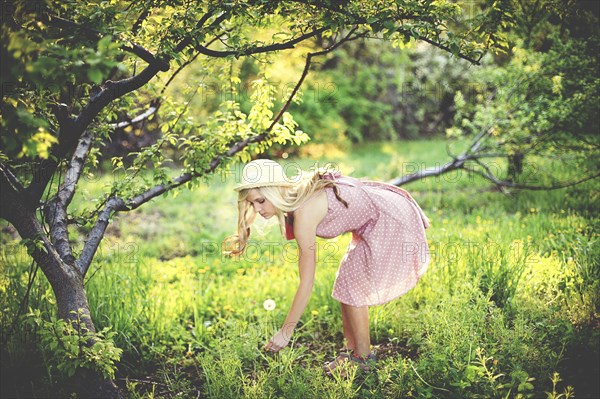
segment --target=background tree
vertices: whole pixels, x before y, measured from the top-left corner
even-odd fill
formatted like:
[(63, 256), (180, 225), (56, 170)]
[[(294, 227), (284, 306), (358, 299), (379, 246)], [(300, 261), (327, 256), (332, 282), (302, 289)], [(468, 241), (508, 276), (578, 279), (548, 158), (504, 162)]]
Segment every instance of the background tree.
[[(307, 1), (159, 2), (102, 2), (66, 3), (23, 1), (5, 5), (2, 27), (2, 134), (0, 150), (1, 217), (9, 221), (17, 230), (29, 252), (53, 287), (59, 317), (72, 323), (90, 345), (100, 342), (90, 315), (83, 281), (112, 216), (133, 210), (155, 197), (180, 188), (197, 184), (200, 178), (227, 166), (233, 160), (247, 160), (275, 143), (303, 143), (307, 138), (286, 111), (308, 72), (312, 58), (330, 52), (346, 41), (374, 35), (403, 42), (421, 40), (477, 64), (491, 43), (501, 43), (501, 33), (481, 28), (491, 18), (498, 19), (501, 10), (495, 9), (466, 21), (470, 30), (448, 30), (446, 22), (462, 15), (459, 5), (448, 2)], [(304, 71), (279, 110), (274, 109), (273, 90), (266, 76), (255, 81), (251, 110), (245, 115), (236, 100), (224, 100), (203, 126), (196, 126), (186, 114), (188, 100), (165, 96), (165, 89), (176, 75), (199, 57), (205, 74), (221, 74), (222, 82), (233, 88), (240, 80), (231, 68), (239, 57), (256, 57), (265, 63), (269, 56), (318, 37), (325, 46), (306, 55)], [(70, 214), (69, 207), (83, 173), (97, 162), (100, 142), (111, 137), (112, 131), (159, 114), (162, 134), (158, 140), (126, 158), (112, 158), (113, 171), (126, 170), (125, 178), (115, 183), (90, 213)], [(110, 365), (117, 354), (113, 349), (105, 358), (78, 365), (92, 370), (92, 374), (110, 378)], [(165, 167), (168, 147), (175, 149), (182, 167), (180, 174), (172, 178)], [(117, 395), (113, 383), (100, 383), (105, 395)], [(266, 29), (276, 25), (279, 31), (264, 38)], [(152, 177), (140, 172), (150, 168)]]
[[(425, 177), (439, 175), (459, 168), (481, 176), (505, 191), (512, 189), (551, 189), (569, 186), (598, 177), (598, 156), (600, 148), (598, 119), (596, 115), (600, 89), (599, 53), (600, 37), (598, 28), (599, 8), (595, 2), (522, 1), (514, 0), (504, 5), (512, 17), (498, 28), (507, 34), (510, 50), (486, 60), (483, 67), (471, 69), (463, 87), (457, 91), (452, 105), (455, 109), (454, 122), (447, 130), (453, 160), (442, 166), (424, 170), (412, 175), (398, 177), (393, 180), (393, 184), (402, 184)], [(558, 178), (555, 174), (557, 164), (566, 174)]]

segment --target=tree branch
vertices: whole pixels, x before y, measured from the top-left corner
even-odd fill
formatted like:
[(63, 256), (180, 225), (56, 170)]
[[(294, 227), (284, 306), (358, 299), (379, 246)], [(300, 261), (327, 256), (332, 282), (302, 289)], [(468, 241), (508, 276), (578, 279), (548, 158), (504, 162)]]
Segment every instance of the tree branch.
[[(189, 35), (182, 40), (178, 43), (174, 50), (177, 53), (181, 52), (184, 49), (191, 44), (194, 39)], [(202, 16), (196, 25), (195, 29), (197, 30), (202, 28), (206, 21), (215, 14), (214, 10), (210, 10)], [(209, 26), (209, 29), (213, 27), (217, 26), (229, 16), (228, 12), (224, 12), (216, 18)]]
[[(551, 190), (564, 188), (576, 185), (600, 177), (600, 172), (574, 181), (560, 182), (548, 186), (517, 183), (510, 181), (498, 179), (489, 168), (487, 165), (482, 162), (478, 159), (492, 154), (485, 154), (477, 155), (471, 154), (467, 151), (462, 154), (451, 161), (440, 167), (427, 168), (421, 171), (390, 180), (388, 183), (396, 186), (401, 186), (411, 182), (434, 176), (439, 176), (454, 170), (462, 169), (479, 175), (495, 184), (502, 192), (507, 193), (506, 188), (533, 190)], [(478, 164), (485, 169), (485, 172), (477, 169), (467, 167), (465, 162), (473, 160)], [(499, 154), (493, 154), (495, 156)]]
[[(174, 79), (181, 71), (195, 60), (200, 54), (198, 51), (193, 57), (186, 61), (181, 65), (178, 68), (170, 77), (161, 90), (159, 97), (151, 102), (149, 108), (145, 111), (137, 116), (131, 119), (124, 121), (110, 124), (109, 126), (114, 129), (117, 128), (123, 128), (142, 121), (157, 113), (162, 103), (161, 98), (167, 88)], [(208, 45), (209, 45), (218, 39), (214, 37), (214, 39), (210, 41)]]
[(62, 260), (66, 263), (71, 264), (75, 261), (69, 240), (68, 225), (68, 218), (67, 209), (74, 195), (77, 183), (81, 175), (87, 157), (93, 143), (93, 131), (87, 130), (80, 138), (67, 169), (65, 177), (63, 182), (60, 186), (55, 197), (48, 201), (44, 209), (44, 213), (50, 229), (50, 238), (58, 253)]
[(144, 9), (144, 10), (139, 16), (135, 23), (133, 24), (132, 29), (131, 31), (133, 35), (137, 35), (142, 24), (144, 20), (148, 17), (149, 13), (149, 9)]
[(8, 185), (13, 191), (18, 192), (23, 192), (24, 188), (9, 166), (2, 163), (0, 163), (0, 171), (5, 178)]
[(94, 134), (92, 130), (86, 130), (82, 135), (68, 165), (64, 180), (57, 194), (60, 203), (64, 206), (69, 205), (74, 195), (77, 183), (82, 173), (88, 155), (93, 144)]
[(102, 210), (99, 214), (96, 222), (89, 234), (84, 246), (80, 258), (75, 262), (84, 277), (87, 272), (94, 257), (100, 242), (103, 237), (109, 222), (109, 220), (113, 212), (124, 207), (124, 201), (120, 198), (111, 197), (107, 202)]
[(469, 160), (477, 159), (480, 154), (477, 154), (485, 138), (489, 136), (492, 132), (493, 125), (486, 130), (482, 130), (475, 138), (467, 150), (457, 156), (453, 156), (453, 160), (440, 167), (428, 168), (418, 172), (393, 179), (388, 182), (390, 184), (400, 186), (418, 180), (429, 177), (436, 176), (458, 169), (463, 168), (464, 164)]
[(165, 72), (169, 70), (170, 66), (168, 61), (156, 58), (152, 53), (141, 46), (140, 46), (132, 42), (131, 46), (122, 45), (121, 49), (132, 53), (136, 55), (140, 58), (145, 61), (149, 64), (153, 64), (157, 66), (159, 70)]
[[(370, 25), (367, 19), (358, 15), (349, 12), (341, 7), (333, 7), (326, 4), (317, 2), (313, 3), (309, 1), (295, 0), (295, 2), (314, 7), (327, 9), (327, 10), (344, 15), (350, 19), (349, 23), (356, 24)], [(429, 38), (420, 35), (414, 39), (416, 39), (424, 41), (447, 52), (452, 53), (452, 50), (448, 47)], [(408, 14), (399, 14), (397, 17), (398, 20), (410, 20), (419, 18), (423, 20), (431, 20), (422, 15)], [(462, 53), (458, 52), (455, 56), (466, 60), (476, 65), (480, 65), (480, 61), (483, 55), (477, 60)], [(403, 28), (399, 27), (396, 31), (401, 32)]]
[[(42, 162), (41, 171), (41, 178), (30, 184), (26, 193), (32, 207), (37, 207), (42, 194), (57, 166), (57, 159), (62, 159), (74, 149), (75, 144), (83, 132), (103, 108), (113, 100), (137, 89), (145, 84), (168, 64), (165, 60), (165, 63), (159, 62), (152, 62), (140, 73), (132, 77), (115, 82), (109, 80), (105, 82), (101, 91), (92, 97), (90, 101), (73, 122), (73, 127), (69, 129), (61, 129), (59, 137), (59, 144), (52, 150), (52, 157)], [(314, 36), (326, 30), (326, 28), (320, 28), (308, 33), (287, 42), (249, 49), (229, 52), (217, 52), (218, 56), (224, 56), (228, 54), (249, 55), (279, 49), (291, 48), (297, 43)], [(97, 37), (97, 32), (91, 29), (87, 29), (73, 22), (57, 17), (51, 17), (59, 25), (79, 28), (88, 34)], [(201, 27), (214, 13), (207, 12), (196, 25)], [(210, 26), (226, 18), (227, 13), (222, 13)], [(176, 48), (181, 50), (186, 46), (182, 44), (187, 41), (191, 42), (191, 38), (185, 38)], [(143, 51), (141, 47), (133, 45), (132, 49), (136, 51)], [(201, 46), (195, 46), (206, 49), (209, 53), (213, 51)]]
[(156, 103), (152, 105), (146, 110), (133, 118), (123, 121), (109, 124), (110, 127), (114, 129), (123, 128), (142, 121), (147, 119), (156, 113), (161, 103)]
[(287, 101), (282, 107), (275, 118), (268, 128), (266, 132), (270, 132), (288, 109), (307, 75), (309, 71), (312, 60), (312, 57), (326, 54), (334, 50), (342, 44), (347, 41), (351, 40), (351, 35), (358, 29), (355, 26), (344, 38), (339, 41), (328, 48), (318, 52), (308, 53), (306, 59), (305, 66), (299, 80), (292, 91)]
[(600, 177), (600, 172), (574, 181), (561, 182), (553, 184), (549, 186), (531, 185), (513, 182), (496, 178), (492, 173), (485, 173), (479, 170), (465, 167), (464, 169), (479, 175), (492, 182), (500, 188), (510, 188), (532, 190), (536, 191), (545, 190), (552, 190), (564, 188), (576, 185)]
[[(480, 159), (474, 157), (474, 161), (479, 165), (486, 171), (489, 176), (495, 177), (493, 173), (487, 164), (483, 163)], [(505, 194), (509, 193), (504, 186), (498, 186), (501, 191)], [(465, 167), (464, 169), (470, 171), (471, 169)]]
[[(170, 77), (166, 83), (161, 90), (159, 97), (151, 102), (149, 108), (145, 111), (133, 118), (120, 122), (109, 124), (110, 127), (114, 129), (119, 128), (123, 128), (142, 121), (147, 119), (151, 116), (158, 112), (158, 110), (162, 104), (161, 97), (163, 95), (167, 88), (177, 75), (182, 70), (195, 60), (201, 54), (198, 52), (191, 58), (178, 67), (178, 68)], [(215, 37), (209, 44), (217, 40)]]
[[(53, 25), (63, 29), (75, 29), (82, 33), (88, 40), (99, 41), (105, 34), (101, 32), (84, 25), (52, 15), (48, 15), (46, 21), (49, 25)], [(168, 62), (158, 59), (148, 50), (132, 42), (131, 46), (123, 45), (120, 47), (125, 51), (130, 52), (144, 60), (149, 64), (156, 64), (161, 71), (167, 71), (169, 68)]]
[(414, 173), (390, 180), (388, 183), (396, 186), (400, 186), (419, 180), (430, 177), (437, 176), (441, 175), (448, 172), (462, 168), (467, 159), (464, 153), (462, 155), (456, 158), (442, 166), (438, 167), (427, 168), (415, 173)]
[[(452, 54), (454, 54), (451, 49), (448, 47), (431, 39), (427, 38), (423, 36), (419, 35), (416, 39), (424, 41), (432, 45)], [(468, 61), (476, 65), (480, 65), (480, 61), (483, 56), (483, 53), (477, 60), (464, 54), (460, 52), (459, 52), (455, 54), (458, 57)]]
[(289, 41), (280, 43), (275, 43), (265, 46), (251, 47), (247, 49), (243, 49), (224, 51), (213, 50), (201, 45), (195, 46), (195, 49), (201, 53), (208, 56), (220, 58), (234, 55), (236, 57), (262, 53), (293, 48), (298, 43), (315, 36), (329, 29), (328, 27), (323, 27), (314, 30)]

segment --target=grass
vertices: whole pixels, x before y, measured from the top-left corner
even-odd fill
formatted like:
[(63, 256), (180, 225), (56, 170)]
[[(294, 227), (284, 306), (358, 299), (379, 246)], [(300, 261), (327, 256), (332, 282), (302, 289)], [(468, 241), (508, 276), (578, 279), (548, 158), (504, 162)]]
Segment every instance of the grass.
[[(311, 300), (289, 348), (272, 357), (259, 350), (285, 318), (297, 285), (294, 243), (282, 240), (275, 226), (261, 222), (250, 252), (240, 259), (228, 259), (217, 251), (222, 239), (233, 232), (236, 223), (234, 187), (237, 167), (202, 184), (197, 189), (154, 200), (137, 211), (116, 217), (87, 276), (86, 286), (94, 319), (99, 328), (113, 327), (115, 344), (124, 351), (116, 372), (118, 384), (132, 397), (285, 398), (472, 398), (565, 397), (571, 385), (579, 398), (598, 396), (600, 258), (596, 182), (549, 192), (517, 192), (505, 197), (476, 176), (461, 174), (425, 180), (406, 186), (433, 222), (428, 234), (433, 261), (416, 288), (398, 300), (370, 309), (372, 341), (380, 355), (376, 371), (367, 375), (354, 372), (349, 379), (325, 377), (320, 366), (333, 356), (342, 343), (339, 304), (329, 297), (336, 271), (349, 239), (348, 234), (332, 240), (320, 240), (316, 283)], [(40, 363), (39, 333), (19, 321), (11, 333), (12, 322), (25, 292), (30, 264), (23, 249), (4, 235), (1, 253), (0, 297), (3, 341), (2, 374), (11, 377), (14, 396), (43, 395), (61, 387), (50, 356)], [(365, 144), (343, 152), (323, 151), (344, 173), (386, 181), (398, 174), (447, 160), (444, 141)], [(28, 304), (49, 316), (52, 312), (52, 294), (42, 276), (37, 276)], [(101, 176), (88, 180), (73, 204), (78, 210), (87, 207), (112, 177)], [(289, 160), (307, 169), (326, 158)], [(271, 298), (277, 306), (269, 312), (262, 304)]]

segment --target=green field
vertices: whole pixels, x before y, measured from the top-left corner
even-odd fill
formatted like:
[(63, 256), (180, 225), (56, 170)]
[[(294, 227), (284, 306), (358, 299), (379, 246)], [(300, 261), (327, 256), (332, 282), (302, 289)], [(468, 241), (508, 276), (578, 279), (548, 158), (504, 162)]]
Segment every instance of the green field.
[[(599, 185), (597, 180), (570, 188), (551, 191), (500, 193), (479, 177), (462, 172), (405, 185), (432, 221), (428, 234), (432, 258), (429, 269), (415, 289), (399, 299), (370, 310), (372, 343), (379, 358), (376, 369), (368, 374), (351, 371), (349, 378), (326, 377), (321, 365), (333, 357), (342, 344), (340, 306), (330, 295), (336, 270), (349, 239), (349, 234), (330, 240), (320, 240), (316, 282), (311, 300), (290, 346), (274, 356), (259, 350), (284, 320), (297, 286), (295, 246), (281, 238), (276, 225), (259, 222), (247, 255), (235, 260), (219, 254), (219, 245), (236, 227), (235, 174), (241, 169), (231, 168), (228, 173), (217, 174), (194, 190), (160, 198), (131, 213), (115, 217), (87, 277), (86, 286), (94, 320), (99, 329), (110, 326), (115, 344), (123, 350), (115, 381), (132, 397), (199, 398), (566, 398), (574, 391), (575, 397), (596, 398), (599, 393), (600, 307), (600, 258), (598, 210)], [(40, 270), (26, 304), (20, 309), (28, 285), (31, 262), (3, 220), (0, 290), (1, 319), (3, 383), (11, 384), (14, 395), (43, 397), (60, 391), (65, 381), (57, 360), (40, 343), (40, 330), (27, 321), (30, 307), (48, 320), (54, 311), (53, 295)], [(320, 159), (287, 159), (305, 168), (331, 161), (345, 174), (382, 180), (448, 161), (444, 140), (365, 144), (346, 151), (326, 149)], [(116, 177), (100, 173), (88, 177), (73, 205), (78, 208), (92, 207), (94, 198)], [(270, 298), (277, 306), (269, 312), (263, 305)]]

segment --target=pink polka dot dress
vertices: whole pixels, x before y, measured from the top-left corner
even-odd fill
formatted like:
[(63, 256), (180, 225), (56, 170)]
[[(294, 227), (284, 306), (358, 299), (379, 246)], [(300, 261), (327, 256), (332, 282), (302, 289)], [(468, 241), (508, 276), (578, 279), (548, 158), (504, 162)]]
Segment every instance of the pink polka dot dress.
[(351, 306), (372, 306), (386, 303), (404, 294), (415, 286), (418, 280), (426, 271), (430, 257), (425, 231), (429, 226), (429, 221), (418, 205), (408, 192), (400, 188), (384, 183), (360, 180), (329, 173), (323, 177), (336, 181), (340, 197), (348, 203), (348, 209), (336, 197), (331, 186), (326, 189), (328, 204), (328, 212), (317, 228), (317, 236), (324, 238), (332, 238), (347, 232), (352, 232), (352, 238), (337, 273), (332, 295), (334, 299)]

